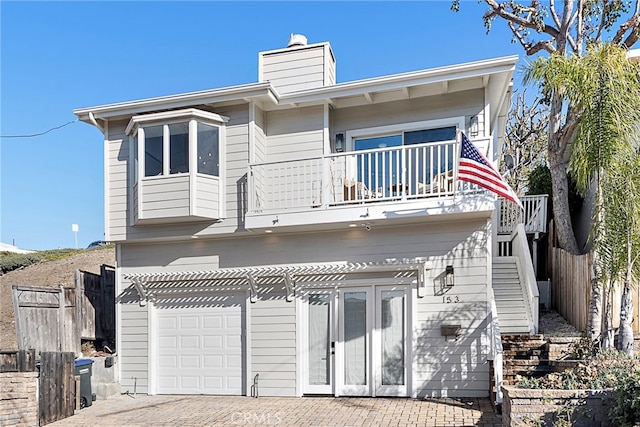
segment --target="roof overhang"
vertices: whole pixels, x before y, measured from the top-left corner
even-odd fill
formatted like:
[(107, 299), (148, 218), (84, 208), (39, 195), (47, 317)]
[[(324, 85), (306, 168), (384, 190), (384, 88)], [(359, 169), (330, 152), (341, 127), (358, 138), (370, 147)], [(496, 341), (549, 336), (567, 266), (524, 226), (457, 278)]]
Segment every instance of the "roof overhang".
[(257, 297), (259, 286), (284, 285), (287, 292), (287, 300), (291, 300), (297, 286), (317, 287), (336, 286), (349, 275), (365, 273), (384, 273), (389, 277), (417, 283), (420, 295), (425, 283), (426, 260), (421, 258), (408, 261), (397, 261), (350, 263), (346, 262), (328, 263), (275, 265), (215, 269), (210, 271), (170, 272), (134, 274), (125, 275), (123, 279), (131, 281), (139, 296), (141, 305), (165, 295), (184, 294), (218, 291), (234, 291), (249, 290), (252, 303)]
[(258, 99), (266, 101), (277, 102), (277, 94), (269, 82), (265, 82), (187, 93), (152, 98), (76, 109), (72, 111), (79, 119), (87, 123), (94, 124), (91, 117), (98, 120), (125, 119), (138, 114), (152, 112), (165, 111), (202, 105), (239, 101), (248, 102), (254, 99)]
[[(486, 88), (492, 103), (501, 101), (509, 87), (518, 58), (518, 55), (490, 59), (354, 81), (280, 95), (270, 82), (264, 82), (139, 100), (77, 109), (73, 113), (82, 121), (95, 125), (113, 119), (129, 119), (132, 115), (206, 105), (220, 105), (255, 101), (264, 110), (274, 110), (286, 108), (328, 104), (336, 108), (340, 108), (450, 93), (464, 90)], [(500, 108), (493, 108), (496, 113)]]

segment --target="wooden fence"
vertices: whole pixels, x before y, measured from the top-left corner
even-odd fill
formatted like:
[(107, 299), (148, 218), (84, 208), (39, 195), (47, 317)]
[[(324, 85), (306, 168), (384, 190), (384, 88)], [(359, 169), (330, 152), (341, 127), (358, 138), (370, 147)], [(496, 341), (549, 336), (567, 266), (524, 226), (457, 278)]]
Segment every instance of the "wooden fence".
[[(573, 255), (561, 248), (550, 248), (549, 257), (552, 275), (552, 304), (556, 311), (565, 318), (568, 322), (581, 331), (586, 331), (587, 327), (590, 299), (591, 284), (590, 279), (590, 254), (578, 255)], [(621, 286), (614, 286), (611, 296), (612, 310), (612, 328), (618, 328), (620, 323), (620, 314)], [(632, 329), (635, 334), (640, 333), (640, 290), (637, 286), (632, 292), (633, 296), (633, 316)]]
[(75, 326), (77, 322), (76, 297), (76, 290), (72, 288), (45, 288), (13, 285), (13, 298), (16, 321), (17, 342), (19, 350), (30, 349), (35, 349), (37, 353), (43, 351), (67, 351), (79, 353), (81, 343)]
[(36, 370), (36, 364), (35, 366), (36, 359), (35, 350), (31, 349), (32, 350), (4, 351), (0, 351), (0, 373), (9, 372), (32, 372)]
[(12, 290), (16, 322), (17, 342), (19, 349), (35, 349), (36, 353), (46, 351), (70, 352), (81, 353), (81, 339), (94, 340), (104, 340), (111, 343), (115, 342), (115, 269), (102, 265), (100, 275), (77, 270), (75, 288), (51, 288), (14, 285)]
[[(0, 351), (0, 373), (19, 373), (39, 371), (38, 377), (37, 398), (38, 425), (45, 425), (72, 416), (76, 407), (77, 384), (75, 376), (75, 352), (40, 352), (40, 366), (36, 365), (36, 351), (32, 350)], [(13, 407), (14, 412), (31, 405), (35, 405), (36, 397), (36, 393), (29, 397), (29, 402), (19, 402)], [(13, 380), (17, 384), (18, 380), (14, 378)], [(4, 398), (11, 399), (11, 395)]]
[(556, 311), (580, 331), (586, 331), (587, 323), (590, 293), (589, 255), (573, 255), (563, 249), (552, 247), (549, 252), (552, 275), (552, 304)]
[(40, 425), (48, 424), (73, 415), (76, 404), (75, 355), (73, 352), (42, 352), (41, 357), (39, 387), (39, 415)]
[(115, 270), (113, 267), (102, 265), (100, 275), (79, 270), (76, 270), (76, 287), (81, 297), (78, 301), (79, 309), (79, 323), (80, 329), (79, 334), (81, 339), (91, 340), (102, 339), (115, 344)]

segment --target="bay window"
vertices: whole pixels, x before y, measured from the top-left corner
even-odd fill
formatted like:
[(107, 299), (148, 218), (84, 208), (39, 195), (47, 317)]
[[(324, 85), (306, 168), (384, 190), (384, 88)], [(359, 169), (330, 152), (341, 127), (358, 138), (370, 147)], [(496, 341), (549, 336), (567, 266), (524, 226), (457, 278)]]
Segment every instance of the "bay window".
[(130, 135), (131, 205), (132, 222), (135, 224), (190, 221), (208, 219), (220, 219), (224, 213), (224, 190), (221, 163), (223, 156), (225, 125), (227, 118), (213, 113), (195, 109), (173, 111), (134, 116), (127, 127), (126, 133)]

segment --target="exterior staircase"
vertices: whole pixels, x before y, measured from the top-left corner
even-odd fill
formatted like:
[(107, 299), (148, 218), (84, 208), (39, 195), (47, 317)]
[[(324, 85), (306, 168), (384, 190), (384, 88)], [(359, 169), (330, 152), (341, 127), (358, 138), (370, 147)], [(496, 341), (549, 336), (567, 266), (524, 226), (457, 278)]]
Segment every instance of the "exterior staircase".
[(518, 269), (517, 258), (513, 256), (498, 257), (493, 259), (492, 280), (495, 299), (499, 323), (500, 333), (505, 335), (518, 334), (528, 334), (532, 332), (530, 328), (532, 315), (530, 306), (525, 299), (525, 294), (521, 283)]

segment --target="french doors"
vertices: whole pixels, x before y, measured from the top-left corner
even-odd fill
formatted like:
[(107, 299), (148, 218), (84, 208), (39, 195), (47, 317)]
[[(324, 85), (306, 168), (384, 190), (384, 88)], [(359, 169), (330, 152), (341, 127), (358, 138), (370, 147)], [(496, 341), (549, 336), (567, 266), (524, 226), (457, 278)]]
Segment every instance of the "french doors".
[(311, 291), (306, 294), (307, 324), (306, 378), (304, 392), (351, 396), (408, 396), (409, 390), (411, 336), (409, 332), (410, 290), (409, 286), (368, 286), (364, 287), (347, 287), (329, 291)]

